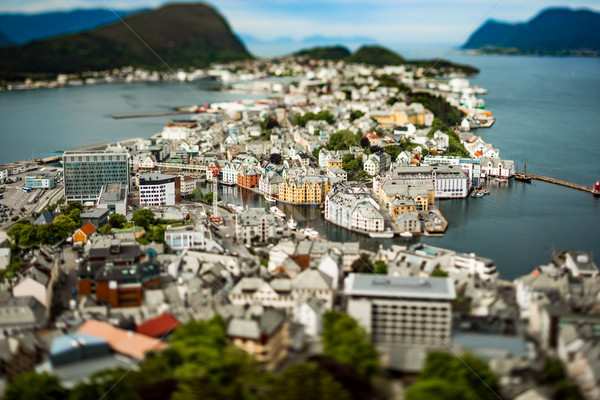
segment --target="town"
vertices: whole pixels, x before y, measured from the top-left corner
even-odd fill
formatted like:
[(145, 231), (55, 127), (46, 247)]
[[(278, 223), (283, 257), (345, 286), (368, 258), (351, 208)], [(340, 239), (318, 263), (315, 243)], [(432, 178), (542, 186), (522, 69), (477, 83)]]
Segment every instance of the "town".
[[(496, 121), (480, 97), (486, 90), (471, 85), (459, 66), (373, 66), (295, 56), (272, 60), (253, 60), (214, 65), (208, 70), (177, 74), (177, 80), (190, 81), (209, 76), (224, 90), (265, 94), (263, 99), (209, 104), (179, 108), (179, 115), (150, 137), (67, 150), (48, 157), (6, 165), (1, 169), (0, 226), (1, 326), (2, 330), (0, 368), (7, 389), (18, 374), (33, 371), (55, 375), (67, 390), (88, 384), (90, 377), (107, 370), (144, 368), (167, 350), (180, 351), (188, 333), (208, 329), (220, 317), (228, 345), (246, 352), (264, 371), (279, 372), (322, 353), (352, 367), (367, 380), (382, 375), (388, 384), (370, 390), (391, 398), (409, 394), (428, 381), (418, 374), (440, 358), (469, 354), (490, 373), (476, 398), (551, 399), (576, 393), (586, 399), (599, 398), (600, 365), (597, 342), (599, 270), (588, 253), (556, 250), (547, 265), (534, 265), (514, 282), (502, 280), (493, 260), (472, 254), (419, 243), (417, 237), (442, 235), (451, 227), (438, 206), (445, 199), (476, 201), (515, 177), (515, 163), (500, 158), (500, 150), (476, 134)], [(366, 240), (395, 239), (373, 251), (353, 242), (331, 241), (303, 220), (300, 210), (311, 209), (327, 222), (364, 236)], [(352, 358), (339, 350), (350, 346), (344, 336), (331, 333), (342, 326), (364, 335), (376, 355)], [(228, 189), (256, 196), (261, 202), (231, 203), (220, 196)], [(125, 79), (156, 77), (155, 73), (127, 68)]]

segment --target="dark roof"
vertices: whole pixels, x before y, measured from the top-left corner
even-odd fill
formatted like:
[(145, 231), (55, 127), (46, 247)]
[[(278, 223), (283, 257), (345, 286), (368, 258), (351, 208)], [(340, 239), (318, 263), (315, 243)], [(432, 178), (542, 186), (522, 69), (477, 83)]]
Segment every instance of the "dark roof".
[(160, 267), (156, 262), (148, 261), (135, 266), (121, 266), (105, 265), (104, 267), (100, 268), (95, 277), (97, 281), (115, 280), (121, 282), (125, 281), (132, 282), (141, 282), (159, 275), (160, 273)]

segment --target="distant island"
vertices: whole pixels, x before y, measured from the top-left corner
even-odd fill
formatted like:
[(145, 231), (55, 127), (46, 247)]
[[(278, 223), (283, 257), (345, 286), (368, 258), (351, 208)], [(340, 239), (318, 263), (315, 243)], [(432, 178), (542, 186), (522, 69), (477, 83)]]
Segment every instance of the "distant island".
[[(41, 74), (74, 73), (90, 70), (103, 70), (130, 65), (162, 69), (167, 68), (148, 47), (154, 50), (170, 67), (191, 66), (204, 67), (214, 62), (248, 59), (252, 57), (240, 40), (234, 35), (225, 19), (211, 7), (202, 3), (169, 4), (152, 11), (137, 13), (124, 19), (130, 29), (120, 21), (85, 32), (66, 35), (40, 41), (32, 42), (22, 46), (11, 46), (0, 49), (0, 76), (13, 79), (37, 73)], [(147, 48), (131, 31), (132, 30), (147, 43)]]
[(330, 60), (338, 61), (337, 60), (378, 66), (407, 64), (427, 69), (440, 68), (449, 70), (451, 69), (469, 75), (476, 75), (479, 71), (477, 68), (467, 65), (453, 63), (449, 61), (441, 59), (427, 60), (407, 60), (391, 50), (381, 46), (374, 45), (362, 46), (353, 53), (345, 46), (337, 45), (335, 46), (322, 46), (304, 49), (294, 53), (297, 56), (304, 56), (311, 59)]
[(482, 53), (505, 54), (528, 54), (551, 55), (584, 56), (600, 56), (600, 14), (589, 10), (573, 10), (566, 8), (550, 8), (542, 11), (531, 20), (525, 23), (510, 24), (493, 20), (486, 21), (467, 41), (461, 48), (466, 49), (477, 50)]

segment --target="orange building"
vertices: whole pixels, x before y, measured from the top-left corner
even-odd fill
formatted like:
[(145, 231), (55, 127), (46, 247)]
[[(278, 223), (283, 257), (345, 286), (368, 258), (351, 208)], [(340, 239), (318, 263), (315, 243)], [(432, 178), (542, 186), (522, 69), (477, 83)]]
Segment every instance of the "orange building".
[(237, 184), (242, 187), (248, 188), (252, 188), (259, 187), (259, 182), (261, 174), (259, 170), (254, 167), (242, 166), (240, 170), (237, 175)]
[(76, 243), (80, 243), (85, 244), (92, 233), (96, 231), (96, 227), (90, 222), (88, 222), (75, 232), (73, 236), (73, 242)]

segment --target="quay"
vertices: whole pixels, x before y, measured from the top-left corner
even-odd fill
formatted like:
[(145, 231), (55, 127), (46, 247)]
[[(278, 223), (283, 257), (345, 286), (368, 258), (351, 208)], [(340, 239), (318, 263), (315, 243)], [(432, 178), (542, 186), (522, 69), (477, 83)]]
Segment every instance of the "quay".
[(531, 178), (536, 180), (554, 184), (574, 189), (590, 193), (594, 193), (593, 188), (587, 186), (569, 182), (562, 180), (545, 176), (532, 174), (527, 174), (527, 176)]
[(191, 111), (166, 111), (164, 112), (141, 113), (135, 114), (129, 114), (113, 115), (112, 118), (115, 119), (140, 118), (145, 117), (155, 117), (162, 116), (177, 115), (194, 113)]

